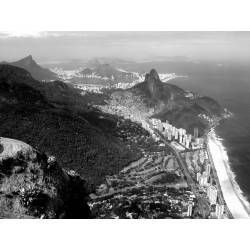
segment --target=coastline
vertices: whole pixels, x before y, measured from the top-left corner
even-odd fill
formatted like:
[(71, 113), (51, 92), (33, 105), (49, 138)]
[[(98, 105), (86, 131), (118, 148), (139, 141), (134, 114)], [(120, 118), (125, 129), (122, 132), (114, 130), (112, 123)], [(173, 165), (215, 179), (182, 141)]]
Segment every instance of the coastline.
[(229, 210), (235, 219), (250, 219), (250, 205), (243, 196), (239, 186), (236, 182), (234, 173), (231, 171), (226, 151), (221, 142), (216, 135), (213, 128), (208, 134), (208, 148), (211, 154), (212, 159), (214, 167), (217, 173), (218, 179), (220, 184), (224, 199)]

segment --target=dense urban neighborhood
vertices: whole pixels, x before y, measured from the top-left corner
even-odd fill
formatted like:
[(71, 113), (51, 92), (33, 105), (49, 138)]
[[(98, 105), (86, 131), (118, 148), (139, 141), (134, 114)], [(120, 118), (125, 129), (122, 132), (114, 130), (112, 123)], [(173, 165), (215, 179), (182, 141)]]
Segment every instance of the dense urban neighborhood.
[[(164, 122), (154, 118), (147, 121), (141, 121), (141, 126), (148, 131), (156, 144), (154, 150), (146, 151), (142, 150), (144, 157), (125, 168), (117, 175), (106, 177), (106, 182), (99, 186), (95, 193), (91, 195), (92, 200), (89, 204), (94, 215), (98, 218), (200, 218), (223, 219), (232, 217), (225, 204), (215, 172), (207, 150), (205, 139), (198, 137), (198, 129), (194, 127), (194, 135), (186, 134), (185, 129), (173, 127), (168, 121)], [(123, 131), (129, 140), (137, 140), (130, 133)], [(143, 144), (152, 143), (150, 140), (145, 140)]]

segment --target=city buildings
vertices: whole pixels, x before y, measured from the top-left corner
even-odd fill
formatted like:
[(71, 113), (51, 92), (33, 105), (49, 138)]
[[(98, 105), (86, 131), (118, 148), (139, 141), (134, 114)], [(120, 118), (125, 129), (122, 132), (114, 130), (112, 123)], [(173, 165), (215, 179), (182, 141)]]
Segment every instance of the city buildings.
[(210, 174), (211, 170), (211, 166), (207, 161), (206, 163), (206, 172)]
[[(152, 126), (163, 134), (165, 138), (170, 141), (175, 140), (182, 146), (187, 149), (191, 149), (194, 150), (202, 148), (204, 142), (203, 138), (198, 138), (198, 128), (194, 129), (195, 142), (191, 140), (193, 139), (191, 134), (186, 134), (186, 129), (182, 128), (177, 128), (170, 124), (168, 120), (165, 121), (167, 122), (163, 122), (159, 119), (153, 118), (149, 119), (149, 120)], [(154, 134), (154, 132), (150, 127), (150, 126), (146, 121), (142, 121), (142, 126), (152, 134)]]
[(194, 128), (194, 139), (198, 138), (198, 128)]
[(184, 135), (183, 138), (182, 144), (185, 146), (186, 144), (186, 135)]
[(189, 204), (188, 207), (187, 216), (189, 216), (189, 218), (192, 214), (192, 204)]
[(179, 136), (179, 143), (182, 144), (182, 136)]
[(216, 204), (218, 192), (215, 186), (209, 186), (207, 189), (207, 195), (211, 204), (211, 205)]
[(218, 219), (221, 219), (223, 216), (224, 209), (224, 205), (221, 205), (217, 203), (216, 206), (216, 212), (215, 213)]
[(175, 134), (175, 140), (178, 140), (178, 131), (176, 131)]
[(204, 173), (200, 176), (199, 180), (199, 184), (202, 186), (206, 186), (208, 183), (209, 174), (206, 172), (202, 172)]

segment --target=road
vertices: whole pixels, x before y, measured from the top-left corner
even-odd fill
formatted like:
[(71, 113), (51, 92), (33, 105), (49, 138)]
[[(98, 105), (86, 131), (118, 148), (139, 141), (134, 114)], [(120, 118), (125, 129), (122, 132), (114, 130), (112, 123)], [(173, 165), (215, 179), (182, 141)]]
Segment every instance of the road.
[(206, 198), (201, 196), (201, 194), (197, 190), (197, 186), (194, 182), (188, 170), (187, 166), (182, 159), (178, 151), (175, 150), (172, 146), (164, 137), (159, 131), (153, 128), (153, 126), (150, 121), (147, 120), (148, 125), (154, 130), (155, 134), (157, 134), (162, 142), (170, 148), (172, 149), (172, 151), (176, 158), (183, 171), (185, 176), (186, 176), (188, 184), (192, 191), (195, 195), (198, 201), (198, 206), (199, 210), (203, 216), (203, 218), (205, 218), (209, 215), (210, 211), (210, 206)]

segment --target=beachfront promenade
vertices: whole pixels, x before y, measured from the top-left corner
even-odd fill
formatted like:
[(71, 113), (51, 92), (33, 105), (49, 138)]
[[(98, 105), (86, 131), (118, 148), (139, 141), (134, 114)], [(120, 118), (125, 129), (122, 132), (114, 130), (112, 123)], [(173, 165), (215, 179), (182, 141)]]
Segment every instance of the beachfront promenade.
[(216, 144), (216, 142), (212, 137), (208, 137), (208, 152), (211, 159), (210, 160), (216, 170), (218, 178), (220, 183), (221, 189), (223, 193), (224, 199), (230, 211), (235, 219), (249, 219), (250, 217), (246, 211), (242, 203), (235, 192), (235, 191), (229, 177), (227, 173), (227, 166), (225, 161), (223, 157), (223, 152), (222, 152), (220, 147)]

